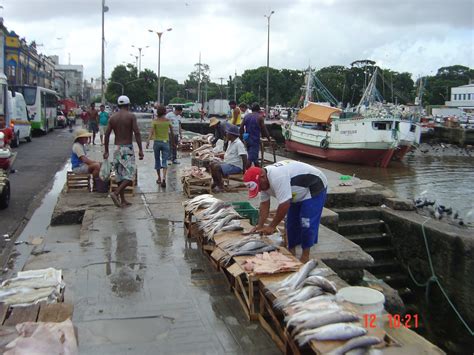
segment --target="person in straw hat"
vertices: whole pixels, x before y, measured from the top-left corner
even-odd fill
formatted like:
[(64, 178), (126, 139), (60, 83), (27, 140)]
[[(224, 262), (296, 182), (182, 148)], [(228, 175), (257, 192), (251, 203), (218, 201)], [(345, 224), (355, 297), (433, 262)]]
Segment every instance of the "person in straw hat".
[(223, 140), (224, 142), (226, 139), (226, 123), (221, 122), (218, 118), (214, 117), (211, 117), (210, 120), (209, 127), (214, 128), (214, 138), (211, 143), (212, 143), (213, 147), (219, 139)]
[(85, 145), (88, 141), (92, 135), (92, 133), (90, 133), (85, 129), (77, 129), (74, 134), (74, 142), (72, 146), (71, 162), (72, 166), (72, 172), (79, 174), (85, 174), (89, 173), (93, 175), (94, 178), (98, 178), (101, 164), (99, 162), (92, 160), (89, 157), (88, 159)]

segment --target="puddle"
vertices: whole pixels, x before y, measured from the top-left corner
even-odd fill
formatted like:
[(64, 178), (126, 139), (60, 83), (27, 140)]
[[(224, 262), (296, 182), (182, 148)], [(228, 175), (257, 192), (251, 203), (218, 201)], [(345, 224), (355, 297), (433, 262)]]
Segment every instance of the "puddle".
[[(31, 218), (18, 238), (17, 241), (26, 241), (32, 238), (40, 236), (46, 236), (50, 223), (52, 214), (57, 203), (59, 195), (63, 188), (66, 181), (66, 172), (70, 167), (70, 163), (66, 163), (61, 170), (56, 173), (54, 177), (54, 182), (50, 191), (46, 194), (38, 208), (36, 209)], [(22, 244), (15, 247), (18, 254), (12, 267), (13, 270), (22, 270), (30, 253), (32, 247), (28, 245)]]

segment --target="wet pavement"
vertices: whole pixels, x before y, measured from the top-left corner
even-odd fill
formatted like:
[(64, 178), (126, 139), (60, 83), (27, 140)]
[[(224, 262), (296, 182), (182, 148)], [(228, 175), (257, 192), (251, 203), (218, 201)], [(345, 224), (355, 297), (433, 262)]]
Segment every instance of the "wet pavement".
[[(82, 225), (49, 227), (45, 235), (45, 242), (37, 256), (30, 255), (24, 269), (35, 269), (49, 267), (62, 269), (66, 286), (66, 301), (75, 304), (73, 322), (77, 327), (81, 354), (122, 354), (126, 353), (143, 354), (254, 354), (270, 354), (279, 353), (272, 340), (257, 323), (248, 321), (222, 275), (214, 270), (195, 244), (189, 244), (184, 236), (181, 186), (177, 178), (179, 166), (171, 166), (166, 191), (156, 185), (152, 154), (148, 151), (144, 161), (137, 162), (140, 191), (131, 199), (133, 206), (121, 209), (111, 206), (107, 195), (103, 195), (103, 205), (96, 203), (89, 209)], [(95, 146), (97, 156), (101, 147)]]

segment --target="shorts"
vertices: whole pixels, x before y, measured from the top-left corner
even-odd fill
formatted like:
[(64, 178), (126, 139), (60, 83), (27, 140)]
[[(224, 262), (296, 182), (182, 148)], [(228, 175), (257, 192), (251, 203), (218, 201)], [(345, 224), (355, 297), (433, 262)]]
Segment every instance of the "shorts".
[(247, 148), (248, 160), (251, 164), (252, 163), (258, 164), (259, 158), (259, 156), (260, 144), (247, 144)]
[(107, 126), (101, 125), (99, 125), (99, 131), (100, 135), (105, 135), (105, 132), (107, 128)]
[(73, 172), (77, 174), (85, 174), (89, 173), (89, 169), (88, 165), (84, 163), (84, 164), (79, 165), (79, 166), (72, 169), (72, 173)]
[(97, 122), (93, 121), (89, 121), (89, 132), (97, 133), (98, 131), (98, 126)]
[(309, 199), (299, 202), (291, 203), (287, 216), (286, 223), (286, 227), (288, 243), (288, 248), (291, 249), (300, 244), (303, 249), (311, 248), (311, 247), (318, 242), (318, 236), (320, 220), (326, 197), (326, 188), (321, 193)]
[(222, 163), (220, 166), (222, 172), (224, 176), (227, 176), (233, 174), (237, 174), (242, 173), (242, 169), (241, 168), (231, 164)]
[(136, 173), (135, 156), (132, 143), (128, 145), (122, 145), (116, 146), (113, 157), (113, 165), (115, 169), (116, 174), (115, 179), (118, 183), (124, 180), (133, 181), (135, 178)]

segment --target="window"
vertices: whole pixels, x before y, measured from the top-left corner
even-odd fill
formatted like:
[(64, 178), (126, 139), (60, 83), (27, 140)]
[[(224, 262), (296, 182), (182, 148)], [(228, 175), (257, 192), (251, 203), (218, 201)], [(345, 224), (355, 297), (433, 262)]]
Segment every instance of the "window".
[(457, 94), (453, 94), (453, 100), (457, 100)]
[(24, 87), (22, 91), (23, 91), (23, 95), (25, 99), (27, 105), (34, 105), (36, 100), (36, 93), (37, 89), (35, 88)]

